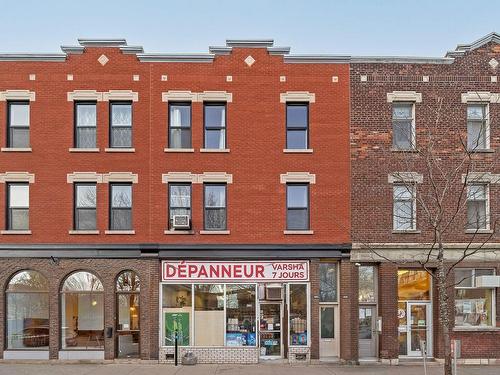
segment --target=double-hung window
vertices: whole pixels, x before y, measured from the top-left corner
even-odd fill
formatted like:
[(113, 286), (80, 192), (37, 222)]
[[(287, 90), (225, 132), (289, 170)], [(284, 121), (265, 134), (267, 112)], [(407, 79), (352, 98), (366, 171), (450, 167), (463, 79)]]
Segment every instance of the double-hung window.
[(414, 230), (416, 229), (416, 186), (412, 184), (397, 184), (393, 186), (393, 229), (397, 231)]
[(191, 115), (191, 103), (169, 103), (169, 140), (168, 138), (169, 148), (178, 149), (188, 149), (192, 148)]
[(204, 230), (227, 230), (227, 215), (226, 192), (226, 184), (204, 184)]
[(467, 107), (467, 143), (469, 152), (470, 151), (489, 149), (489, 135), (488, 112), (488, 105), (479, 103), (477, 104), (469, 104)]
[(469, 184), (467, 187), (467, 229), (472, 230), (485, 229), (489, 229), (488, 210), (488, 184)]
[(110, 102), (110, 148), (132, 148), (132, 102)]
[(114, 183), (110, 185), (110, 194), (111, 198), (110, 207), (110, 230), (132, 230), (132, 184)]
[(309, 230), (310, 226), (309, 219), (309, 184), (287, 184), (287, 230)]
[(415, 131), (414, 108), (414, 104), (412, 103), (398, 102), (393, 104), (392, 109), (393, 146), (393, 148), (399, 150), (411, 150), (415, 148)]
[(308, 146), (309, 108), (308, 103), (286, 103), (286, 149), (307, 149)]
[(204, 102), (204, 148), (209, 149), (226, 149), (226, 103), (220, 103)]
[(185, 183), (169, 183), (169, 225), (172, 229), (173, 219), (175, 215), (187, 215), (191, 220), (191, 184)]
[(29, 102), (24, 102), (12, 101), (8, 103), (8, 126), (7, 147), (12, 148), (30, 148), (30, 107)]
[(7, 230), (29, 230), (29, 183), (9, 183), (7, 186), (7, 204), (8, 208), (7, 219)]
[(460, 327), (486, 327), (495, 325), (495, 298), (494, 294), (495, 289), (491, 288), (481, 288), (478, 284), (478, 277), (485, 276), (491, 276), (495, 274), (494, 269), (478, 269), (456, 268), (455, 271), (455, 326)]
[(75, 230), (97, 230), (96, 217), (96, 184), (90, 183), (76, 183), (74, 186), (74, 226)]
[(97, 148), (96, 133), (97, 121), (96, 104), (95, 102), (75, 102), (75, 148)]

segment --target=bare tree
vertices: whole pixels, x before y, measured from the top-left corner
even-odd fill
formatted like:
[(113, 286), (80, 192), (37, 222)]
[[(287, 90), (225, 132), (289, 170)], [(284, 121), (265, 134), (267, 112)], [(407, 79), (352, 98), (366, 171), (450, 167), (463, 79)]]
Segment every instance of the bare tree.
[[(418, 146), (415, 142), (416, 134), (413, 128), (411, 115), (405, 107), (393, 106), (393, 148), (399, 148), (397, 156), (392, 155), (389, 160), (397, 160), (389, 167), (393, 184), (393, 228), (400, 231), (412, 231), (416, 229), (418, 211), (418, 228), (427, 238), (419, 251), (404, 259), (394, 259), (386, 252), (381, 251), (369, 241), (359, 242), (369, 249), (374, 259), (381, 259), (400, 265), (405, 263), (418, 264), (431, 276), (438, 290), (438, 314), (442, 332), (441, 336), (444, 358), (444, 375), (452, 374), (451, 334), (454, 324), (451, 318), (450, 295), (456, 285), (465, 280), (450, 279), (454, 269), (468, 259), (488, 251), (486, 244), (498, 235), (499, 211), (488, 213), (488, 184), (499, 175), (499, 159), (480, 152), (487, 148), (490, 139), (488, 126), (493, 128), (488, 111), (488, 106), (481, 104), (481, 94), (477, 93), (477, 104), (469, 105), (467, 111), (467, 132), (463, 131), (463, 124), (454, 124), (447, 114), (454, 112), (455, 103), (447, 103), (440, 96), (427, 108), (433, 115), (433, 121), (419, 123)], [(470, 236), (459, 251), (447, 248), (447, 244), (455, 242), (457, 231), (462, 233), (466, 231)]]

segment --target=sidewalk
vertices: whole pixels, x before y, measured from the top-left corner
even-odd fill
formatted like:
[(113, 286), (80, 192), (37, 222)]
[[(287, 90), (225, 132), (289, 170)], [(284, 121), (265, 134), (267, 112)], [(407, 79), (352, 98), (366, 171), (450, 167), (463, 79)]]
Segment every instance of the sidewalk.
[[(261, 364), (257, 365), (203, 365), (175, 367), (171, 365), (147, 364), (18, 364), (0, 363), (0, 375), (137, 375), (307, 375), (352, 375), (356, 374), (393, 375), (423, 375), (423, 367), (411, 365), (391, 366), (375, 365), (349, 366), (341, 366), (332, 364), (312, 365)], [(457, 375), (500, 375), (500, 366), (460, 366)], [(428, 368), (428, 375), (438, 375), (442, 374), (441, 366), (433, 365)]]

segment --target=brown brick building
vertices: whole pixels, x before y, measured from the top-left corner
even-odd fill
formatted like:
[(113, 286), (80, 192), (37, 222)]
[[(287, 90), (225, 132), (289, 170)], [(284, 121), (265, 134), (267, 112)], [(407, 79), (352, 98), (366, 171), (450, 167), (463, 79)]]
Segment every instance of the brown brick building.
[(351, 333), (357, 325), (352, 285), (355, 268), (348, 258), (350, 246), (349, 153), (349, 68), (347, 56), (291, 56), (288, 48), (275, 47), (272, 41), (232, 41), (205, 54), (148, 54), (122, 40), (80, 40), (78, 46), (62, 46), (63, 54), (0, 55), (0, 122), (6, 127), (0, 133), (0, 288), (0, 359), (93, 359), (136, 358), (172, 361), (175, 332), (182, 352), (193, 351), (201, 362), (251, 363), (266, 358), (287, 358), (292, 361), (334, 357), (354, 362), (357, 356), (350, 348)]
[[(381, 335), (373, 335), (360, 324), (359, 337), (359, 358), (377, 357), (390, 363), (422, 356), (419, 340), (426, 340), (428, 356), (442, 359), (441, 332), (437, 310), (438, 294), (433, 279), (424, 271), (421, 261), (433, 271), (432, 254), (428, 263), (425, 259), (431, 245), (436, 243), (435, 220), (441, 220), (447, 227), (441, 238), (446, 249), (445, 256), (450, 266), (465, 253), (469, 255), (449, 274), (450, 318), (454, 321), (453, 338), (461, 341), (461, 355), (467, 362), (486, 363), (499, 360), (500, 298), (498, 285), (500, 242), (498, 223), (500, 208), (500, 135), (499, 131), (500, 105), (498, 75), (500, 56), (500, 37), (494, 32), (471, 44), (459, 46), (443, 58), (351, 57), (351, 163), (352, 261), (360, 265), (359, 297), (360, 322), (368, 310), (380, 318)], [(378, 292), (373, 294), (361, 284), (364, 279), (375, 280)], [(437, 215), (440, 205), (448, 213), (442, 217)]]

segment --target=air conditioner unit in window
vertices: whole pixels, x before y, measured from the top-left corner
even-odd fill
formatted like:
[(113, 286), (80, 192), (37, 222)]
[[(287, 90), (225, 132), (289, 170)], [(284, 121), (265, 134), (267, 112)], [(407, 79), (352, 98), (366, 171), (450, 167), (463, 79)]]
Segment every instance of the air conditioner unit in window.
[(172, 224), (173, 229), (189, 229), (190, 227), (190, 216), (188, 215), (173, 215)]
[(283, 299), (282, 290), (283, 290), (281, 285), (279, 284), (269, 284), (271, 285), (266, 285), (266, 299), (269, 300), (281, 300)]
[(476, 287), (489, 288), (496, 288), (500, 287), (500, 276), (488, 275), (485, 275), (481, 276), (477, 276), (475, 279), (475, 283)]

